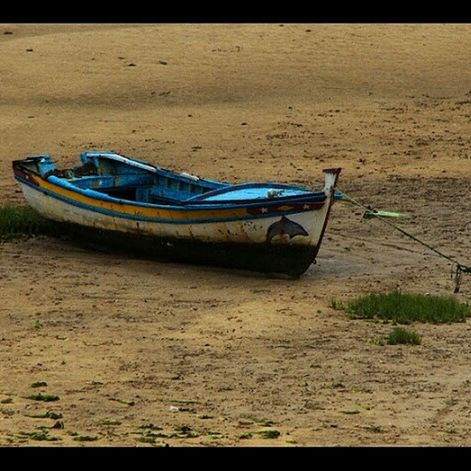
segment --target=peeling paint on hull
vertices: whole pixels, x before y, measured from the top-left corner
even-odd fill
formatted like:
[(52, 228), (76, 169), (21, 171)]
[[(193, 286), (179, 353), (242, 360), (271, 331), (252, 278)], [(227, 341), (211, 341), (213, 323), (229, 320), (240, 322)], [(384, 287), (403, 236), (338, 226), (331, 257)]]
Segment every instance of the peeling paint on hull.
[[(23, 193), (30, 206), (46, 218), (61, 222), (69, 222), (89, 227), (130, 233), (138, 235), (148, 235), (163, 237), (192, 239), (204, 241), (261, 243), (266, 241), (267, 233), (271, 225), (279, 221), (283, 215), (278, 215), (270, 217), (220, 222), (188, 223), (167, 223), (143, 221), (138, 221), (124, 217), (117, 217), (88, 210), (63, 201), (48, 195), (35, 188), (22, 184)], [(308, 233), (308, 237), (296, 237), (288, 241), (285, 237), (279, 236), (273, 239), (273, 243), (310, 245), (317, 242), (320, 236), (329, 205), (324, 205), (321, 209), (313, 211), (305, 211), (298, 213), (289, 214), (289, 219), (303, 226)]]
[(81, 245), (109, 252), (113, 252), (166, 262), (176, 262), (234, 268), (272, 274), (285, 274), (293, 277), (297, 277), (304, 273), (314, 260), (318, 251), (318, 246), (297, 245), (274, 245), (263, 243), (255, 244), (251, 243), (205, 242), (196, 240), (177, 238), (169, 238), (141, 235), (137, 237), (128, 233), (86, 227), (74, 224), (64, 223), (58, 223), (60, 227), (58, 232), (67, 234), (73, 240)]
[(302, 274), (315, 259), (321, 243), (333, 201), (334, 188), (340, 169), (325, 170), (325, 186), (322, 191), (300, 200), (269, 200), (260, 203), (255, 200), (248, 200), (242, 204), (223, 204), (218, 207), (204, 202), (196, 202), (189, 205), (144, 205), (128, 200), (105, 197), (93, 191), (84, 191), (55, 176), (43, 177), (22, 165), (22, 161), (14, 161), (13, 168), (29, 205), (46, 218), (57, 222), (72, 236), (82, 241), (92, 241), (101, 245), (103, 249), (111, 249), (153, 258), (245, 269), (268, 273), (282, 273), (294, 276)]
[(300, 276), (315, 259), (325, 216), (321, 211), (305, 212), (288, 217), (309, 230), (310, 237), (295, 237), (290, 240), (288, 236), (277, 235), (270, 244), (266, 242), (268, 227), (280, 220), (279, 216), (258, 221), (239, 221), (224, 223), (179, 225), (138, 222), (89, 212), (67, 204), (30, 187), (23, 185), (24, 195), (29, 204), (43, 216), (58, 222), (65, 232), (77, 240), (99, 243), (102, 249), (128, 253), (162, 260), (230, 267), (269, 273), (283, 273), (292, 276)]

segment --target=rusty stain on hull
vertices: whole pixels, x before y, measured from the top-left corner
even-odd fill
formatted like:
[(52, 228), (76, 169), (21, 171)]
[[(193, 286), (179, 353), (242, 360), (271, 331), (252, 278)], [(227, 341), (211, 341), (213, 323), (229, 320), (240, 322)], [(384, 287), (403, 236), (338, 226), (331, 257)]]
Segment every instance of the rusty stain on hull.
[[(230, 188), (224, 186), (224, 191), (218, 190), (215, 194), (228, 194), (229, 198), (215, 205), (209, 201), (197, 202), (188, 207), (177, 208), (173, 205), (139, 205), (132, 201), (113, 198), (94, 197), (94, 191), (75, 190), (71, 184), (63, 185), (57, 179), (62, 173), (49, 171), (49, 177), (39, 175), (30, 167), (22, 164), (31, 160), (13, 162), (13, 168), (28, 203), (43, 216), (74, 230), (72, 234), (80, 234), (83, 239), (87, 239), (87, 233), (117, 249), (126, 247), (127, 251), (145, 248), (145, 253), (164, 253), (172, 259), (244, 268), (258, 271), (284, 273), (298, 277), (313, 262), (319, 249), (333, 202), (334, 187), (341, 169), (325, 170), (325, 184), (323, 192), (311, 193), (320, 200), (279, 202), (270, 194), (270, 202), (246, 200), (238, 204), (230, 202)], [(94, 171), (88, 161), (80, 173), (86, 178), (94, 178)], [(143, 216), (157, 219), (135, 219)], [(141, 168), (148, 165), (137, 163)], [(70, 176), (69, 170), (62, 172)], [(197, 215), (201, 220), (193, 220)], [(223, 216), (227, 220), (217, 220)], [(49, 168), (54, 166), (48, 161)]]

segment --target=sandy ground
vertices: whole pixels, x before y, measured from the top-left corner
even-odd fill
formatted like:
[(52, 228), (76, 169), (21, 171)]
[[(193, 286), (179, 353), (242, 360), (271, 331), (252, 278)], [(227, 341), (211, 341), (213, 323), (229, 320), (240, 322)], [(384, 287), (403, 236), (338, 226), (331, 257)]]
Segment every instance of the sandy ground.
[[(318, 260), (299, 281), (272, 279), (256, 274), (206, 267), (154, 262), (83, 250), (67, 241), (39, 238), (0, 245), (0, 445), (153, 446), (141, 440), (152, 423), (155, 443), (176, 446), (459, 445), (470, 445), (471, 324), (413, 325), (423, 337), (422, 346), (376, 346), (372, 340), (390, 331), (391, 325), (348, 319), (328, 306), (332, 299), (346, 300), (366, 292), (399, 289), (416, 293), (451, 294), (450, 264), (381, 223), (361, 219), (361, 211), (341, 203), (335, 205)], [(471, 105), (471, 25), (203, 25), (8, 25), (0, 25), (0, 196), (2, 203), (22, 204), (24, 200), (11, 174), (11, 159), (48, 151), (60, 165), (76, 164), (79, 152), (89, 149), (113, 150), (169, 168), (232, 182), (273, 180), (317, 187), (322, 183), (322, 167), (342, 166), (339, 188), (371, 206), (408, 213), (401, 227), (470, 265)], [(26, 398), (37, 392), (58, 395), (59, 401), (45, 403)], [(471, 279), (465, 276), (458, 299), (470, 301)], [(25, 434), (47, 430), (57, 441), (37, 441)], [(279, 438), (264, 439), (257, 431), (279, 430)], [(31, 417), (48, 411), (62, 414), (61, 419)], [(92, 443), (74, 440), (81, 436), (97, 437)], [(48, 383), (44, 388), (31, 388), (38, 380)]]

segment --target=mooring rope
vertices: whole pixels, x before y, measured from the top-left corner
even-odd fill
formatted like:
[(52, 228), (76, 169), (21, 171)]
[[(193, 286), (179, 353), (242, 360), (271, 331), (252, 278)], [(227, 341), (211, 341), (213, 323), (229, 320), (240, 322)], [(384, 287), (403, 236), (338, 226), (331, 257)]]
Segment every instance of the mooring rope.
[(454, 276), (452, 271), (452, 280), (454, 278), (454, 293), (458, 293), (460, 288), (463, 273), (471, 273), (471, 268), (459, 262), (454, 258), (443, 253), (437, 249), (419, 239), (393, 223), (382, 217), (378, 210), (366, 206), (337, 188), (336, 189), (340, 194), (342, 199), (348, 201), (364, 210), (374, 214), (378, 219), (399, 231), (404, 235), (419, 243), (437, 254), (453, 263), (456, 267), (454, 271)]

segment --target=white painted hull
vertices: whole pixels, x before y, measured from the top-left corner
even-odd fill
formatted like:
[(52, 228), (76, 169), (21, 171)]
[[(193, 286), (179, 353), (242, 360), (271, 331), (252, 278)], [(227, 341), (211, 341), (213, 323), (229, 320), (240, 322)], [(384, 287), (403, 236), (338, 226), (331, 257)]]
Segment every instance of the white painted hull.
[[(46, 218), (62, 224), (62, 229), (72, 237), (84, 242), (91, 241), (106, 249), (142, 254), (147, 257), (238, 268), (297, 276), (303, 273), (315, 259), (323, 237), (333, 200), (334, 188), (341, 169), (324, 169), (324, 190), (314, 192), (287, 185), (250, 183), (241, 185), (228, 185), (195, 178), (189, 178), (118, 155), (85, 152), (81, 156), (82, 165), (74, 169), (57, 170), (49, 156), (36, 156), (13, 162), (13, 170), (29, 205)], [(134, 194), (128, 190), (137, 184)]]
[[(246, 243), (260, 244), (267, 241), (267, 233), (271, 225), (281, 220), (281, 215), (269, 217), (221, 222), (187, 223), (171, 223), (142, 221), (105, 214), (77, 206), (51, 196), (31, 186), (20, 183), (25, 197), (30, 206), (43, 216), (54, 221), (65, 222), (93, 228), (114, 231), (131, 234), (169, 238), (196, 240), (203, 242)], [(317, 246), (322, 236), (330, 206), (330, 195), (323, 206), (319, 209), (290, 214), (286, 217), (304, 228), (308, 235), (299, 235), (291, 237), (287, 234), (277, 235), (271, 240), (271, 244)]]

